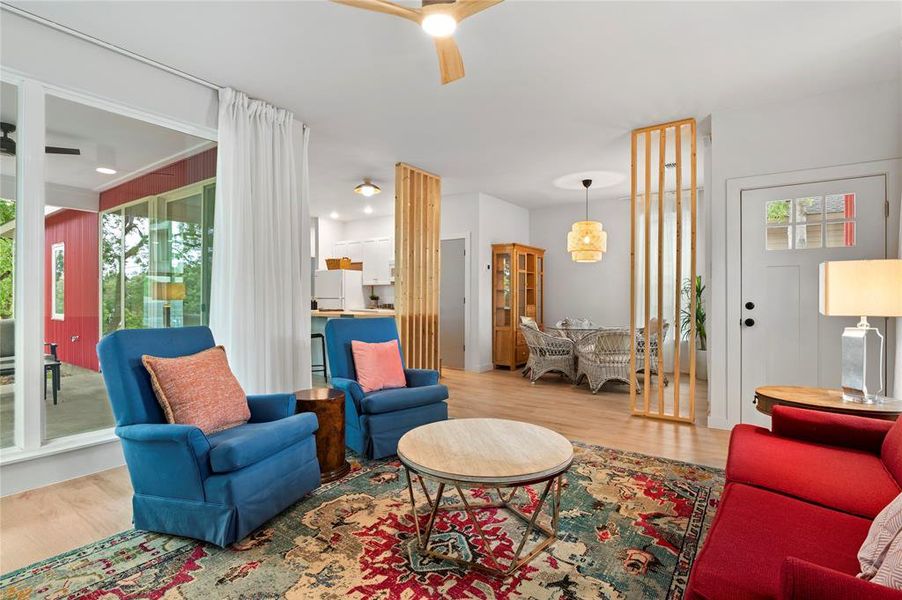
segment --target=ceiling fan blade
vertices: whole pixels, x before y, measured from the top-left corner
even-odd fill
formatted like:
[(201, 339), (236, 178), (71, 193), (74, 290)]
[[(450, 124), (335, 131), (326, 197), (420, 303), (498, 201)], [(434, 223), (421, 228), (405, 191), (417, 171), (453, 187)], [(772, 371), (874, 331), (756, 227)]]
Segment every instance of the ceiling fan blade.
[(70, 148), (49, 146), (45, 146), (45, 152), (48, 154), (73, 155), (81, 155), (80, 149), (74, 148)]
[(446, 84), (461, 78), (465, 75), (462, 58), (456, 43), (452, 37), (434, 38), (436, 49), (438, 54), (441, 77), (442, 84)]
[(398, 5), (386, 0), (331, 0), (336, 3), (381, 13), (397, 16), (410, 20), (418, 24), (420, 23), (422, 16), (418, 9), (413, 9)]
[(495, 5), (500, 3), (503, 0), (457, 0), (450, 8), (451, 12), (458, 23), (469, 17)]

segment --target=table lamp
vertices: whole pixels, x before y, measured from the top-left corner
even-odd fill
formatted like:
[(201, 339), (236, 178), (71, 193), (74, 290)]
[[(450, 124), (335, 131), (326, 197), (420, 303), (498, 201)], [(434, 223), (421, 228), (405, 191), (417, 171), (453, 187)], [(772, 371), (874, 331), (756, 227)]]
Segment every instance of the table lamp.
[(152, 296), (154, 300), (160, 300), (164, 301), (163, 308), (163, 313), (164, 327), (168, 328), (171, 327), (171, 302), (184, 300), (186, 297), (186, 287), (184, 282), (162, 282), (158, 281), (153, 283)]
[[(847, 316), (861, 317), (858, 326), (845, 328), (842, 337), (842, 377), (843, 399), (850, 401), (871, 403), (879, 400), (884, 390), (883, 368), (884, 338), (876, 328), (870, 327), (866, 317), (902, 317), (902, 259), (878, 260), (831, 261), (820, 264), (819, 304), (821, 314), (828, 316)], [(879, 341), (880, 354), (878, 366), (880, 387), (875, 394), (867, 388), (868, 341), (875, 336)]]

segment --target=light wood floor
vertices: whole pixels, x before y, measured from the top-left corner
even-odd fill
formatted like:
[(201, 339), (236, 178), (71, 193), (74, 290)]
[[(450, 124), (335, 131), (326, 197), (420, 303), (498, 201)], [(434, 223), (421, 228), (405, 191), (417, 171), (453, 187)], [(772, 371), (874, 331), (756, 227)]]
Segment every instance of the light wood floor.
[[(450, 388), (450, 415), (457, 418), (487, 416), (528, 421), (554, 429), (570, 439), (626, 450), (722, 467), (726, 458), (729, 432), (630, 416), (627, 387), (592, 395), (583, 387), (578, 389), (551, 375), (532, 386), (516, 372), (496, 371), (479, 374), (445, 369), (443, 380)], [(4, 573), (116, 533), (131, 526), (131, 485), (124, 467), (0, 499), (0, 573)], [(704, 416), (705, 404), (701, 401), (697, 411)]]

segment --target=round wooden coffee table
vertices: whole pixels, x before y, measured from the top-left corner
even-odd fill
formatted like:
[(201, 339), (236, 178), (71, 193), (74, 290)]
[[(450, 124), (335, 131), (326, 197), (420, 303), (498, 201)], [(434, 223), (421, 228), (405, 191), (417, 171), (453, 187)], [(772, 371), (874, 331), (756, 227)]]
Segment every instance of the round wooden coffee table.
[(350, 471), (350, 465), (346, 460), (345, 437), (345, 395), (343, 391), (331, 388), (302, 389), (295, 393), (297, 403), (296, 412), (312, 412), (317, 416), (319, 427), (315, 434), (317, 456), (321, 470), (321, 483), (331, 482), (344, 476)]
[[(497, 419), (454, 419), (421, 426), (405, 434), (398, 443), (398, 456), (406, 470), (411, 513), (415, 523), (419, 550), (426, 555), (481, 570), (496, 576), (506, 576), (532, 560), (557, 540), (562, 477), (573, 461), (573, 446), (566, 438), (546, 428), (522, 422)], [(492, 567), (430, 549), (429, 542), (438, 511), (457, 511), (464, 511), (481, 539)], [(474, 511), (487, 508), (505, 508), (528, 524), (524, 535), (507, 566), (495, 555)], [(533, 514), (526, 514), (511, 504), (520, 486), (536, 484), (541, 493)], [(496, 491), (498, 501), (477, 504), (467, 500), (462, 488), (486, 488)], [(543, 533), (546, 538), (521, 558), (525, 544), (534, 530)], [(414, 477), (425, 496), (428, 512), (421, 516), (414, 493)], [(461, 500), (461, 504), (441, 504), (446, 486), (453, 488)], [(550, 527), (539, 523), (539, 516), (548, 497), (551, 503)], [(434, 496), (428, 492), (426, 480), (438, 484)], [(420, 517), (426, 517), (425, 532), (421, 532)], [(510, 490), (506, 496), (502, 489)]]
[(887, 420), (896, 420), (902, 412), (902, 400), (891, 398), (885, 398), (883, 402), (866, 403), (843, 400), (843, 393), (841, 389), (820, 388), (801, 386), (762, 386), (755, 389), (755, 404), (758, 411), (771, 416), (774, 406), (778, 405), (817, 410), (842, 414), (854, 415)]

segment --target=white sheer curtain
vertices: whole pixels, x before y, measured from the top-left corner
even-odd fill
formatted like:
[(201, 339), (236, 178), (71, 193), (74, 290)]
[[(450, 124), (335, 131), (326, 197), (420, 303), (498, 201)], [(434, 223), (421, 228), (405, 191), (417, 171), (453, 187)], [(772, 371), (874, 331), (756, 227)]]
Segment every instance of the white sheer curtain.
[(225, 346), (232, 369), (248, 393), (290, 392), (310, 385), (310, 359), (309, 288), (302, 279), (310, 252), (306, 206), (307, 200), (307, 128), (294, 121), (292, 113), (272, 106), (229, 88), (220, 90), (218, 162), (213, 244), (210, 326), (218, 343)]

